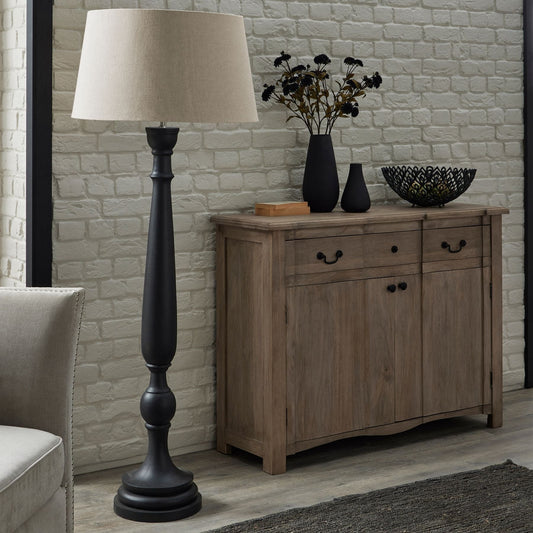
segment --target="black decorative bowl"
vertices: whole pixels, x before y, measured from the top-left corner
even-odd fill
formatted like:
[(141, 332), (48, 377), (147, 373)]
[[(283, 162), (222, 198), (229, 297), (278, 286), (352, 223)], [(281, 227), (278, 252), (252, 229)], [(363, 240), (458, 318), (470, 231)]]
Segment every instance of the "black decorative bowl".
[(457, 198), (467, 190), (475, 176), (477, 169), (441, 167), (393, 166), (389, 167), (382, 167), (382, 172), (389, 186), (403, 199), (415, 205), (424, 207), (437, 206), (441, 207)]

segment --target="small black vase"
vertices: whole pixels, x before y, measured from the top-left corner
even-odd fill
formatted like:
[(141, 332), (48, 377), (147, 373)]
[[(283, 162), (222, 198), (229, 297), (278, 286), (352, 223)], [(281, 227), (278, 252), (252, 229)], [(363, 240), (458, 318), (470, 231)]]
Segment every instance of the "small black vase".
[(331, 137), (328, 133), (327, 135), (311, 135), (309, 143), (303, 181), (303, 199), (308, 202), (311, 212), (331, 212), (335, 207), (337, 203), (339, 195), (339, 184), (336, 164)]
[(348, 178), (341, 200), (341, 206), (344, 211), (349, 212), (364, 212), (368, 210), (371, 204), (370, 199), (363, 175), (362, 170), (362, 165), (359, 163), (351, 163)]

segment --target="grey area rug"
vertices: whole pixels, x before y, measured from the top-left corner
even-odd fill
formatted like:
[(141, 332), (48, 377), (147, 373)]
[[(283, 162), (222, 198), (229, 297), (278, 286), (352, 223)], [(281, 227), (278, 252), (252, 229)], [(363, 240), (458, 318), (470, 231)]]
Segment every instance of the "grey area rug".
[(347, 496), (309, 507), (294, 509), (213, 530), (208, 533), (341, 533), (345, 532), (366, 533), (464, 533), (533, 533), (533, 471), (508, 461), (503, 464), (487, 467), (479, 470), (445, 476), (363, 494)]

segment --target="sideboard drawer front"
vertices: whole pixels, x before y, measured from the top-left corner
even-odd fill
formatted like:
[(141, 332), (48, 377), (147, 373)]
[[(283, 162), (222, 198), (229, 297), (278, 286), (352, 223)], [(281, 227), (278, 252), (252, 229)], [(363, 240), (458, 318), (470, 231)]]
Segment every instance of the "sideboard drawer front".
[(287, 274), (308, 274), (360, 268), (364, 267), (363, 236), (356, 235), (354, 236), (307, 239), (288, 241), (286, 245), (287, 263)]
[(458, 260), (471, 258), (482, 257), (483, 251), (482, 226), (474, 226), (470, 227), (441, 228), (423, 231), (423, 262)]
[(365, 267), (372, 267), (402, 265), (416, 263), (420, 261), (421, 257), (421, 231), (409, 231), (407, 232), (402, 232), (375, 234), (367, 234), (363, 236), (364, 242), (364, 263)]

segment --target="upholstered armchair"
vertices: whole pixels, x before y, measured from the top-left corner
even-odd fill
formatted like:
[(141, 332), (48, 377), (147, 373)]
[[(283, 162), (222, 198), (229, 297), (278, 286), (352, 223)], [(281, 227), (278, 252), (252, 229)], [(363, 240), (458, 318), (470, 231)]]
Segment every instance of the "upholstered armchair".
[(50, 288), (0, 288), (0, 533), (69, 533), (73, 531), (72, 413), (72, 397), (74, 366), (77, 350), (84, 294), (82, 289)]

